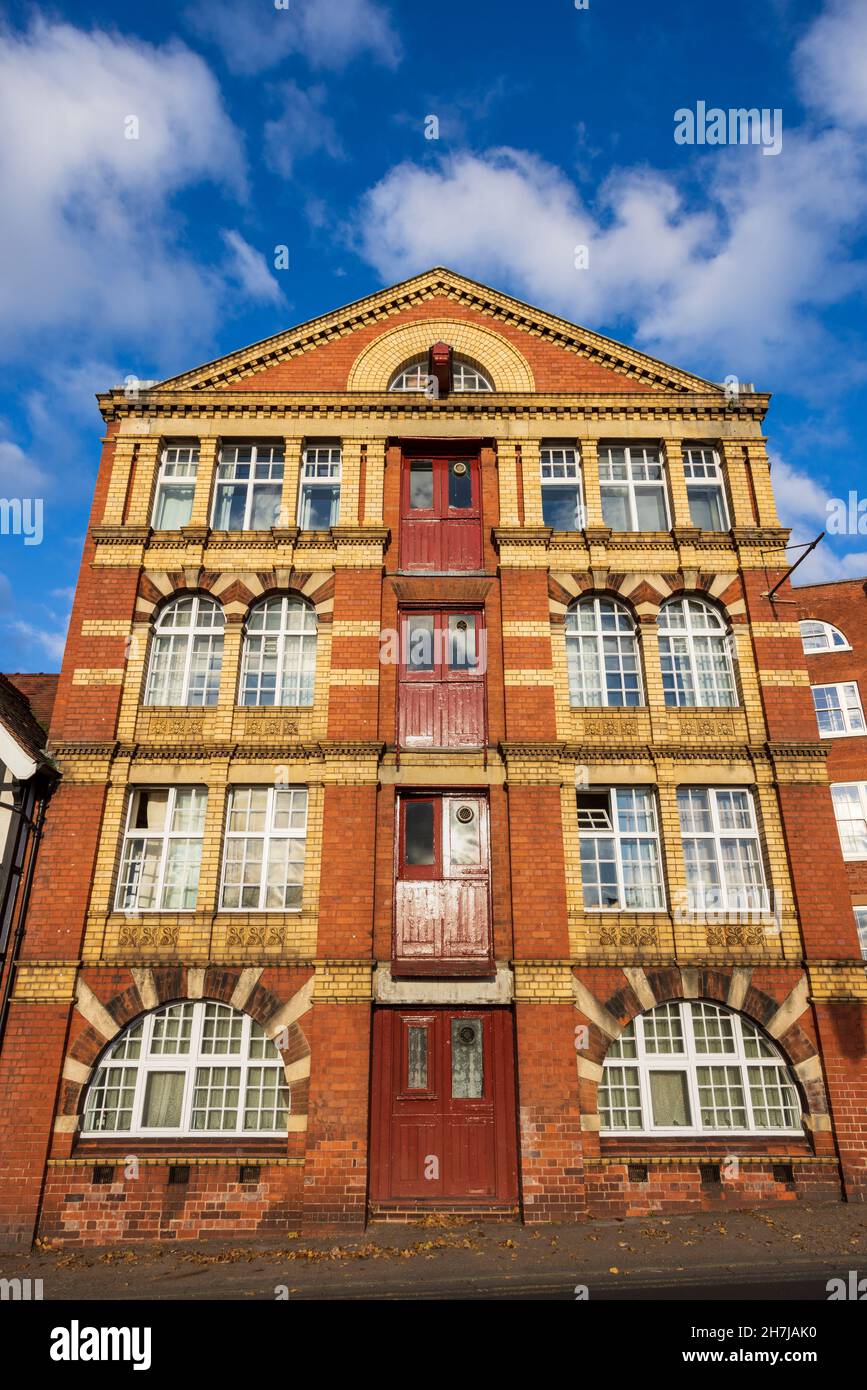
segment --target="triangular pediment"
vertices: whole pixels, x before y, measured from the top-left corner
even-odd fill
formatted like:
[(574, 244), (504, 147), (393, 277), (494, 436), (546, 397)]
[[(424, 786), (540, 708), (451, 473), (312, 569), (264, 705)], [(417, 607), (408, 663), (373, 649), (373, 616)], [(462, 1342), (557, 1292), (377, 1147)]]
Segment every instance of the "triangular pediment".
[[(356, 362), (384, 335), (406, 329), (403, 339), (392, 339), (396, 352), (400, 342), (426, 342), (425, 332), (433, 333), (430, 342), (448, 332), (449, 324), (473, 343), (473, 333), (486, 333), (501, 340), (503, 361), (510, 351), (527, 361), (526, 373), (503, 370), (501, 390), (568, 392), (646, 391), (724, 393), (720, 386), (440, 266), (161, 383), (158, 391), (196, 392), (205, 390), (304, 391), (385, 390), (384, 383), (372, 387), (370, 374), (353, 374)], [(557, 353), (562, 354), (563, 372), (559, 372)], [(541, 372), (532, 364), (544, 362)]]

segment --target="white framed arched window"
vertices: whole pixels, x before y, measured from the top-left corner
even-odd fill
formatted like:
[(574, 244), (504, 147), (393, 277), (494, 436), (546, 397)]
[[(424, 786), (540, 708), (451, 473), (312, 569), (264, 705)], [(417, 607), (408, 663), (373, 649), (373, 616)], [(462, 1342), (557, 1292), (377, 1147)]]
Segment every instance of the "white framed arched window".
[(799, 623), (803, 649), (806, 654), (835, 650), (852, 650), (845, 636), (838, 628), (827, 622), (818, 620), (804, 620)]
[[(406, 363), (393, 377), (388, 387), (389, 391), (408, 392), (425, 392), (431, 379), (427, 354), (423, 354)], [(492, 392), (493, 387), (487, 376), (473, 364), (463, 358), (455, 356), (452, 363), (451, 390), (456, 393), (483, 392)]]
[(84, 1135), (114, 1133), (160, 1138), (236, 1134), (285, 1135), (291, 1099), (282, 1057), (256, 1021), (228, 1005), (210, 1001), (172, 1003), (143, 1016), (126, 1028), (102, 1057), (87, 1091), (82, 1128)]
[(313, 704), (316, 658), (317, 624), (314, 608), (305, 600), (295, 594), (265, 599), (250, 610), (244, 631), (239, 703), (250, 706), (308, 706)]
[(224, 639), (224, 616), (221, 606), (209, 597), (194, 595), (177, 598), (166, 605), (156, 620), (152, 639), (144, 704), (161, 706), (198, 706), (215, 704), (218, 698)]
[(800, 1100), (787, 1065), (781, 1054), (747, 1017), (705, 1000), (664, 1003), (632, 1020), (607, 1050), (599, 1090), (599, 1109), (602, 1132), (698, 1135), (728, 1133), (789, 1134), (802, 1129)]
[(643, 694), (636, 622), (626, 606), (610, 598), (586, 597), (573, 604), (566, 613), (565, 626), (570, 703), (574, 706), (637, 706), (643, 704)]
[(733, 706), (738, 703), (732, 655), (733, 642), (725, 621), (715, 607), (697, 598), (670, 599), (663, 605), (658, 616), (659, 645), (665, 703), (669, 706)]

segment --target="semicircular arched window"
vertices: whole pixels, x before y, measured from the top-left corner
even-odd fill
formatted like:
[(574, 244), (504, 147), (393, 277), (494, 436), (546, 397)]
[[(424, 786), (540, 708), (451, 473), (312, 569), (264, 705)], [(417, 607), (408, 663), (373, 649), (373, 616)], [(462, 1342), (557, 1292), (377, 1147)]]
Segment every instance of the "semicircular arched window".
[(313, 704), (316, 660), (317, 624), (315, 611), (310, 603), (295, 594), (265, 599), (250, 610), (244, 632), (239, 703), (248, 706), (308, 706)]
[[(423, 392), (427, 390), (431, 380), (427, 354), (423, 354), (406, 363), (393, 377), (388, 387), (389, 391), (408, 392)], [(466, 359), (455, 356), (452, 363), (451, 382), (451, 390), (456, 393), (481, 392), (493, 392), (493, 387), (487, 376), (477, 367)]]
[(626, 606), (609, 598), (587, 597), (572, 605), (566, 613), (565, 626), (570, 703), (574, 706), (637, 706), (643, 703), (643, 697), (636, 623)]
[(199, 706), (217, 704), (223, 655), (224, 617), (221, 606), (208, 596), (193, 595), (176, 598), (163, 608), (155, 623), (151, 647), (145, 698), (145, 704), (159, 706)]
[(732, 655), (732, 640), (724, 619), (715, 607), (696, 597), (667, 600), (660, 610), (658, 617), (659, 644), (665, 704), (674, 707), (731, 707), (738, 703)]
[(800, 1099), (787, 1065), (780, 1053), (748, 1018), (705, 1000), (664, 1003), (632, 1020), (608, 1049), (599, 1088), (599, 1109), (602, 1133), (630, 1132), (649, 1134), (790, 1133), (802, 1130)]
[(806, 654), (834, 650), (851, 650), (850, 645), (842, 631), (828, 622), (817, 620), (802, 620), (799, 625), (803, 649)]
[(256, 1021), (227, 1005), (210, 1001), (172, 1003), (141, 1017), (124, 1030), (102, 1057), (87, 1091), (82, 1130), (84, 1134), (122, 1133), (147, 1137), (198, 1136), (236, 1134), (286, 1134), (290, 1097), (282, 1057)]

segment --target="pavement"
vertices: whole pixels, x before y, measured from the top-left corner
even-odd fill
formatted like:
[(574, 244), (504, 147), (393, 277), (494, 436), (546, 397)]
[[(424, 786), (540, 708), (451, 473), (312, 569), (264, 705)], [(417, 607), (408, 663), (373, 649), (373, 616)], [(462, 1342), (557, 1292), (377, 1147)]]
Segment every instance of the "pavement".
[(292, 1231), (277, 1242), (177, 1242), (92, 1249), (70, 1248), (44, 1241), (32, 1253), (0, 1254), (0, 1278), (42, 1279), (44, 1300), (352, 1300), (639, 1300), (828, 1300), (827, 1280), (867, 1277), (867, 1205), (786, 1203), (753, 1210), (666, 1217), (642, 1217), (529, 1227), (509, 1223), (483, 1224), (474, 1219), (429, 1217), (410, 1225), (374, 1225), (354, 1236), (312, 1238)]

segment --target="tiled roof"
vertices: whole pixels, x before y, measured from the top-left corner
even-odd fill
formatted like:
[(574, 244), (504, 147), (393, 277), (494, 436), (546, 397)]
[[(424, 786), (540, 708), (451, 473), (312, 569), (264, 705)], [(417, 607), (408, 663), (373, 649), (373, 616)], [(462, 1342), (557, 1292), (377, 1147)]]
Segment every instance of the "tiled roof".
[(47, 674), (24, 674), (14, 673), (10, 676), (0, 674), (0, 721), (23, 750), (33, 759), (42, 761), (42, 752), (47, 740), (47, 728), (59, 676)]

